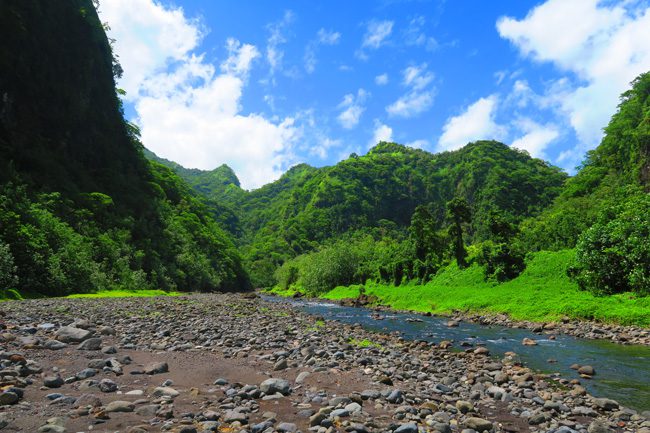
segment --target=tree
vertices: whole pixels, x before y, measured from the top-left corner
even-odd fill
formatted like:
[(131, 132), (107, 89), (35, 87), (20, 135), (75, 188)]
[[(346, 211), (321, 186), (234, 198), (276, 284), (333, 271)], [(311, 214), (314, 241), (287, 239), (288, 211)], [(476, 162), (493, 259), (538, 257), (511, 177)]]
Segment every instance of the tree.
[(453, 253), (459, 267), (462, 268), (467, 266), (466, 259), (467, 254), (464, 243), (463, 236), (463, 224), (469, 224), (471, 221), (471, 211), (467, 201), (463, 198), (457, 197), (446, 203), (447, 216), (451, 221), (452, 224), (449, 228), (449, 234), (454, 241)]
[(581, 288), (599, 294), (609, 294), (633, 291), (642, 296), (650, 294), (650, 222), (650, 195), (643, 193), (632, 196), (623, 204), (608, 209), (602, 213), (597, 223), (587, 230), (581, 235), (577, 245), (576, 266), (570, 270), (570, 274), (575, 278)]
[(4, 294), (7, 290), (16, 288), (18, 281), (16, 274), (17, 269), (14, 263), (14, 259), (9, 248), (9, 245), (0, 240), (0, 294)]
[(417, 276), (421, 282), (425, 282), (429, 276), (436, 272), (439, 268), (441, 264), (444, 252), (444, 242), (442, 238), (438, 233), (436, 229), (436, 221), (425, 205), (419, 205), (414, 211), (409, 228), (409, 235), (413, 244), (415, 259), (414, 269)]

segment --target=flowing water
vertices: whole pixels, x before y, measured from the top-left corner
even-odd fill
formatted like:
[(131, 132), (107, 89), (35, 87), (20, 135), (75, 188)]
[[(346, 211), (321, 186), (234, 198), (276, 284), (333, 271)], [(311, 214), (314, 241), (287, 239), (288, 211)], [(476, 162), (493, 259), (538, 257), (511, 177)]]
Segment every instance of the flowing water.
[[(459, 327), (447, 327), (448, 319), (437, 317), (427, 317), (415, 314), (381, 312), (383, 320), (375, 320), (372, 316), (377, 312), (366, 308), (345, 307), (332, 303), (268, 297), (264, 299), (276, 302), (287, 302), (306, 313), (346, 323), (356, 323), (371, 331), (385, 333), (399, 332), (404, 339), (438, 342), (442, 340), (453, 340), (458, 348), (462, 342), (485, 345), (493, 355), (502, 355), (508, 351), (516, 352), (527, 367), (547, 373), (558, 373), (566, 379), (580, 378), (575, 370), (569, 368), (572, 364), (593, 365), (597, 374), (591, 379), (581, 379), (582, 384), (594, 396), (611, 398), (628, 407), (641, 411), (650, 410), (650, 347), (637, 345), (623, 345), (601, 340), (592, 340), (557, 334), (555, 340), (549, 340), (546, 335), (537, 335), (528, 330), (461, 322)], [(524, 346), (521, 341), (527, 337), (537, 340), (538, 346)]]

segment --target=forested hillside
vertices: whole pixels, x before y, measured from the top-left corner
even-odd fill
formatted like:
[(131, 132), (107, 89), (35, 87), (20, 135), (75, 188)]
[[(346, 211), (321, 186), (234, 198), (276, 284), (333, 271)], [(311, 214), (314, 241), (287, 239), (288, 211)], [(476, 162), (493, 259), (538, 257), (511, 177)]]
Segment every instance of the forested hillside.
[(230, 217), (230, 224), (224, 224), (237, 238), (255, 286), (298, 287), (315, 294), (339, 285), (383, 282), (397, 285), (407, 282), (425, 283), (440, 270), (453, 262), (462, 267), (476, 264), (484, 268), (485, 279), (500, 282), (514, 278), (526, 268), (526, 255), (544, 250), (572, 250), (573, 262), (564, 269), (580, 286), (597, 293), (648, 292), (650, 261), (648, 241), (650, 207), (647, 193), (650, 175), (650, 74), (643, 74), (632, 83), (632, 88), (622, 95), (620, 108), (606, 128), (602, 144), (589, 153), (575, 176), (570, 178), (559, 169), (499, 142), (483, 141), (472, 143), (457, 151), (433, 154), (392, 143), (380, 143), (363, 156), (353, 155), (332, 167), (315, 168), (302, 164), (292, 168), (277, 181), (253, 191), (242, 190), (232, 170), (224, 165), (212, 171), (187, 170), (170, 161), (160, 160), (181, 175), (193, 188)]
[(416, 208), (423, 205), (420, 215), (427, 215), (426, 224), (436, 233), (447, 227), (447, 203), (453, 199), (463, 200), (472, 210), (472, 216), (467, 222), (464, 237), (467, 243), (486, 241), (492, 237), (488, 222), (497, 217), (506, 223), (516, 225), (525, 218), (539, 214), (560, 192), (567, 177), (561, 170), (501, 143), (490, 141), (479, 141), (468, 145), (458, 151), (435, 154), (393, 143), (380, 143), (363, 156), (353, 155), (332, 167), (314, 168), (303, 164), (292, 168), (277, 181), (251, 192), (242, 190), (228, 168), (223, 166), (211, 172), (184, 169), (167, 162), (198, 191), (232, 209), (243, 229), (240, 242), (255, 284), (266, 286), (273, 284), (272, 275), (276, 268), (288, 259), (317, 249), (342, 237), (371, 235), (389, 238), (398, 241), (405, 237)]
[(208, 208), (182, 180), (169, 169), (145, 158), (136, 127), (124, 121), (114, 79), (121, 74), (121, 68), (114, 55), (91, 0), (73, 0), (62, 2), (8, 0), (0, 3), (0, 26), (3, 36), (0, 42), (0, 289), (17, 289), (24, 294), (56, 295), (119, 288), (129, 289), (230, 290), (246, 288), (249, 284), (239, 255), (229, 237), (212, 218)]

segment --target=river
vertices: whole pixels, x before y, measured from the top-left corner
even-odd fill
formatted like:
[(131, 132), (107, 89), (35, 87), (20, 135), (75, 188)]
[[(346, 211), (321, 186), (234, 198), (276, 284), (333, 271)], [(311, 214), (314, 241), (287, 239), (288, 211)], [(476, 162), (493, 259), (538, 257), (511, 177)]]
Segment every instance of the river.
[[(382, 320), (377, 320), (372, 317), (376, 312), (367, 308), (346, 307), (332, 303), (280, 298), (264, 296), (268, 300), (274, 302), (288, 302), (294, 307), (306, 313), (345, 323), (358, 324), (372, 332), (391, 333), (397, 331), (404, 339), (437, 342), (448, 340), (454, 341), (454, 347), (460, 349), (462, 342), (488, 347), (492, 355), (502, 356), (507, 351), (516, 352), (527, 367), (546, 373), (558, 373), (566, 379), (580, 379), (584, 387), (594, 396), (611, 398), (630, 408), (642, 411), (650, 410), (650, 347), (637, 345), (622, 345), (603, 340), (593, 340), (558, 334), (554, 340), (548, 339), (548, 335), (533, 334), (530, 330), (496, 326), (487, 326), (462, 321), (458, 327), (447, 327), (447, 318), (422, 316), (417, 314), (381, 312)], [(570, 369), (571, 364), (592, 365), (597, 372), (592, 379), (581, 379), (575, 370)], [(521, 341), (525, 338), (531, 338), (537, 341), (537, 346), (524, 346)]]

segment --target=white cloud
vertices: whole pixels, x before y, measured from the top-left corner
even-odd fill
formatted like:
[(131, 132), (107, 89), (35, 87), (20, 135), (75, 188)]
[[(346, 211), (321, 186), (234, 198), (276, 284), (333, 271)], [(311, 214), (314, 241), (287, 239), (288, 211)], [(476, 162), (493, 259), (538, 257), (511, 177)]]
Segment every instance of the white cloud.
[(418, 66), (409, 66), (402, 71), (403, 77), (403, 85), (408, 89), (406, 93), (393, 103), (386, 107), (386, 111), (392, 116), (409, 118), (421, 113), (430, 108), (433, 103), (434, 97), (434, 89), (428, 89), (429, 84), (433, 81), (434, 75), (428, 71), (426, 63)]
[(166, 8), (156, 2), (149, 0), (108, 0), (102, 2), (99, 10), (102, 21), (107, 21), (111, 27), (110, 35), (116, 39), (114, 47), (125, 74), (117, 84), (127, 92), (126, 99), (132, 101), (137, 98), (143, 84), (157, 72), (171, 62), (183, 61), (198, 43), (204, 32), (197, 21), (186, 18), (182, 8)]
[(267, 40), (266, 54), (266, 58), (270, 68), (270, 72), (273, 77), (275, 72), (282, 69), (282, 64), (284, 56), (284, 52), (280, 47), (288, 41), (284, 33), (286, 29), (294, 20), (294, 13), (288, 9), (284, 14), (282, 19), (266, 26), (269, 32), (269, 36)]
[(388, 20), (380, 21), (372, 20), (367, 25), (366, 32), (363, 38), (362, 44), (362, 48), (377, 49), (382, 46), (390, 35), (392, 31), (394, 23)]
[(318, 32), (318, 42), (322, 45), (335, 45), (339, 43), (341, 37), (341, 33), (330, 30), (329, 31), (322, 28)]
[(117, 40), (115, 48), (125, 71), (123, 80), (134, 106), (144, 145), (162, 157), (173, 160), (187, 167), (212, 169), (226, 162), (241, 176), (242, 185), (246, 188), (258, 187), (279, 177), (284, 170), (294, 162), (293, 148), (302, 131), (293, 117), (269, 120), (259, 114), (242, 114), (241, 99), (251, 67), (260, 54), (255, 46), (230, 39), (225, 43), (229, 55), (218, 67), (206, 61), (203, 55), (195, 53), (201, 33), (197, 23), (187, 19), (181, 9), (166, 8), (152, 0), (105, 0), (100, 9), (102, 20), (108, 20), (111, 26), (110, 36)]
[(308, 43), (305, 49), (304, 62), (304, 68), (309, 73), (314, 73), (317, 62), (316, 54), (320, 45), (324, 45), (331, 46), (339, 43), (341, 35), (339, 32), (325, 30), (323, 27), (317, 32), (317, 38)]
[(385, 74), (378, 75), (375, 77), (375, 81), (376, 85), (381, 86), (388, 84), (389, 78), (387, 73), (383, 73)]
[(407, 46), (422, 46), (428, 51), (433, 51), (437, 49), (439, 45), (435, 38), (427, 35), (423, 29), (426, 23), (426, 19), (422, 16), (419, 16), (412, 19), (404, 31), (404, 41)]
[(423, 64), (419, 66), (410, 66), (403, 70), (403, 81), (404, 85), (412, 87), (415, 90), (420, 90), (427, 86), (434, 78), (433, 74), (427, 71), (427, 64)]
[(402, 96), (392, 104), (386, 107), (386, 111), (392, 116), (410, 118), (425, 111), (433, 105), (433, 93), (428, 91), (420, 93), (417, 91), (412, 91)]
[(359, 89), (356, 96), (353, 94), (348, 94), (344, 96), (343, 100), (339, 105), (339, 107), (342, 111), (337, 118), (342, 127), (348, 129), (352, 129), (359, 123), (361, 116), (365, 110), (364, 104), (369, 94), (363, 89)]
[(516, 120), (515, 125), (525, 134), (514, 140), (511, 145), (512, 147), (525, 150), (532, 156), (538, 158), (545, 158), (546, 156), (544, 152), (550, 143), (559, 137), (560, 133), (556, 125), (551, 124), (541, 125), (528, 118)]
[(229, 58), (221, 64), (221, 69), (224, 73), (241, 77), (246, 78), (250, 69), (252, 63), (254, 59), (261, 55), (255, 46), (248, 44), (242, 44), (233, 38), (228, 38), (226, 45), (229, 54)]
[(391, 127), (382, 123), (378, 119), (374, 119), (374, 127), (373, 136), (370, 141), (368, 145), (372, 147), (382, 141), (388, 142), (392, 142), (392, 137), (393, 131)]
[(417, 149), (422, 149), (428, 146), (429, 144), (428, 140), (423, 139), (419, 139), (406, 143), (406, 147), (407, 146)]
[[(553, 89), (548, 89), (545, 96), (547, 102), (554, 102), (558, 113), (565, 115), (580, 141), (579, 147), (584, 151), (597, 145), (602, 136), (602, 129), (616, 109), (619, 95), (629, 87), (629, 83), (639, 74), (650, 69), (650, 7), (647, 2), (628, 1), (615, 3), (592, 0), (550, 0), (532, 9), (522, 20), (503, 16), (497, 23), (497, 28), (501, 36), (511, 41), (523, 55), (539, 62), (550, 62), (568, 74), (563, 84), (563, 91), (560, 95), (551, 93)], [(561, 37), (556, 32), (548, 29), (561, 29)]]
[(438, 142), (438, 149), (442, 151), (449, 150), (454, 150), (464, 146), (469, 142), (484, 139), (501, 139), (506, 133), (505, 128), (497, 124), (494, 119), (496, 110), (498, 103), (498, 98), (494, 95), (485, 98), (481, 98), (466, 108), (466, 110), (460, 114), (449, 118), (443, 127), (443, 133)]
[(315, 146), (311, 146), (309, 152), (311, 155), (315, 155), (324, 160), (329, 154), (329, 150), (333, 148), (337, 148), (342, 146), (342, 141), (337, 139), (332, 139), (328, 137), (320, 137)]

